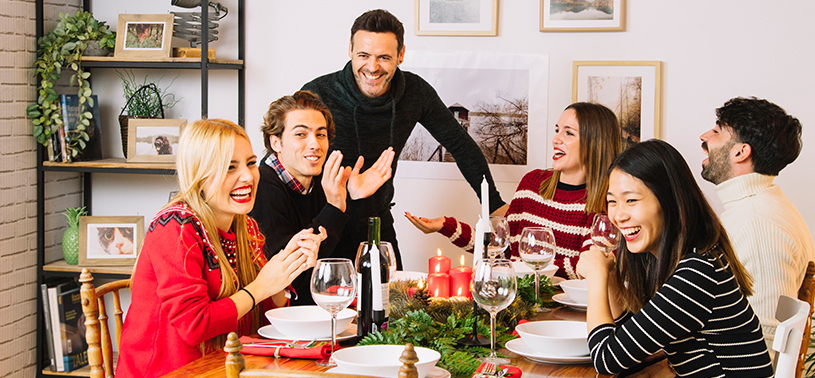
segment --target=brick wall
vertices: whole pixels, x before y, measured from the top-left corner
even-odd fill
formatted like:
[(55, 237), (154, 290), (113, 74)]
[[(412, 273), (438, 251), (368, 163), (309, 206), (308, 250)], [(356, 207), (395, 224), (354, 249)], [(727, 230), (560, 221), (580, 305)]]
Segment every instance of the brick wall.
[[(36, 208), (36, 141), (31, 134), (31, 125), (25, 116), (25, 107), (36, 100), (36, 93), (33, 64), (36, 54), (35, 2), (31, 0), (0, 0), (0, 377), (32, 377), (36, 375), (36, 311), (40, 305), (37, 301)], [(60, 211), (81, 204), (81, 182), (78, 174), (46, 173), (46, 231), (47, 260), (61, 258), (60, 240), (66, 222)], [(45, 17), (53, 20), (46, 23), (46, 31), (52, 30), (59, 11), (74, 13), (78, 8), (79, 0), (46, 1)]]

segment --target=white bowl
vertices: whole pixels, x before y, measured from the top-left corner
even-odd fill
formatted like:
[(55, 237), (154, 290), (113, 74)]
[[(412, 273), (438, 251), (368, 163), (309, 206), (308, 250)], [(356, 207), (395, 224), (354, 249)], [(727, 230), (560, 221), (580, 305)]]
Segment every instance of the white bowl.
[[(267, 311), (265, 314), (275, 329), (284, 335), (293, 338), (301, 340), (306, 339), (318, 339), (331, 337), (331, 315), (325, 310), (315, 305), (313, 306), (298, 306), (277, 308)], [(357, 312), (349, 309), (344, 309), (338, 313), (335, 331), (338, 334), (344, 331), (350, 324)]]
[(587, 326), (586, 322), (569, 321), (559, 321), (552, 320), (546, 321), (529, 322), (517, 325), (516, 329), (522, 340), (531, 348), (539, 353), (551, 356), (571, 357), (584, 356), (589, 354), (587, 342)]
[(565, 280), (560, 283), (561, 287), (568, 296), (574, 301), (581, 304), (587, 304), (588, 300), (587, 284), (587, 280)]
[[(334, 352), (333, 357), (343, 374), (357, 374), (384, 377), (398, 377), (399, 370), (403, 364), (399, 359), (405, 347), (401, 345), (368, 345), (344, 348)], [(419, 360), (415, 365), (418, 371), (418, 377), (425, 377), (440, 358), (440, 353), (431, 349), (420, 347), (414, 347), (415, 351)]]

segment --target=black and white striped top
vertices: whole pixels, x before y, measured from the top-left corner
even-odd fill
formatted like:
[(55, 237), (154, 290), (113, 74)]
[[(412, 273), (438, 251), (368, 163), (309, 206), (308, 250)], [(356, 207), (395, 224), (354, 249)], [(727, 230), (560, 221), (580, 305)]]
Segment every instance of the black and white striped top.
[(656, 294), (637, 314), (625, 313), (612, 324), (604, 324), (597, 327), (589, 334), (588, 341), (595, 369), (602, 374), (615, 374), (633, 366), (663, 348), (668, 356), (668, 360), (679, 376), (688, 377), (771, 377), (773, 373), (770, 359), (757, 317), (740, 291), (736, 280), (728, 266), (723, 267), (715, 258), (692, 253), (682, 259), (674, 272)]

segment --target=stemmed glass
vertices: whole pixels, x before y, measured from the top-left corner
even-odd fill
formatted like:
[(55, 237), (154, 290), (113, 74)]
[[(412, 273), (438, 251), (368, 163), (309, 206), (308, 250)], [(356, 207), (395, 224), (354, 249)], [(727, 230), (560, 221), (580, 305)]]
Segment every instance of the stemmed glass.
[[(388, 257), (389, 261), (389, 277), (393, 277), (397, 267), (395, 252), (391, 243), (385, 241), (381, 241), (379, 249), (384, 249), (385, 253)], [(362, 241), (364, 242), (360, 242), (356, 256), (357, 256), (357, 262), (363, 251), (366, 251), (368, 243), (367, 241)]]
[(619, 230), (612, 223), (607, 214), (597, 213), (599, 214), (595, 214), (591, 231), (591, 237), (593, 244), (599, 248), (605, 253), (611, 252), (616, 249), (620, 241), (621, 237)]
[(503, 258), (503, 253), (509, 245), (509, 229), (507, 219), (502, 216), (490, 216), (491, 234), (491, 240), (487, 247), (488, 251), (488, 257), (492, 259), (497, 258)]
[[(534, 272), (535, 276), (535, 299), (539, 303), (539, 279), (540, 271), (547, 267), (554, 257), (555, 253), (555, 238), (552, 229), (548, 227), (525, 227), (522, 231), (518, 247), (518, 251), (521, 258)], [(552, 311), (547, 308), (543, 308), (539, 307), (538, 312), (547, 312)]]
[(490, 314), (491, 330), (491, 352), (488, 358), (479, 358), (480, 361), (496, 364), (504, 364), (509, 363), (510, 359), (498, 358), (495, 351), (495, 318), (497, 313), (507, 307), (515, 300), (517, 288), (515, 273), (511, 261), (504, 259), (481, 259), (476, 265), (471, 284), (471, 293), (476, 303)]
[(331, 333), (332, 337), (331, 352), (331, 358), (317, 361), (317, 365), (325, 367), (333, 367), (337, 365), (333, 359), (333, 354), (336, 343), (336, 334), (335, 330), (337, 315), (340, 311), (348, 307), (355, 297), (356, 292), (357, 276), (354, 267), (349, 259), (339, 258), (318, 259), (312, 274), (310, 289), (312, 297), (316, 304), (331, 314)]

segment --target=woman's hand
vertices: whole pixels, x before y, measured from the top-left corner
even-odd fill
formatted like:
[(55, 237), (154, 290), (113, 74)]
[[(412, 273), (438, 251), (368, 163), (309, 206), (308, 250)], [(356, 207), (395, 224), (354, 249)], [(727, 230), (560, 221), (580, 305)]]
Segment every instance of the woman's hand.
[(320, 226), (320, 234), (314, 234), (310, 228), (302, 230), (293, 236), (285, 248), (271, 258), (258, 274), (255, 280), (246, 287), (253, 295), (258, 303), (273, 295), (280, 293), (298, 276), (306, 270), (315, 266), (320, 243), (328, 236), (324, 228)]
[(409, 212), (405, 212), (405, 217), (417, 228), (426, 234), (437, 232), (441, 230), (443, 226), (445, 218), (441, 217), (432, 219), (421, 217), (412, 216)]
[(576, 271), (578, 278), (584, 279), (600, 273), (607, 275), (616, 265), (616, 257), (612, 252), (606, 253), (595, 246), (591, 246), (589, 250), (581, 253), (577, 265)]

